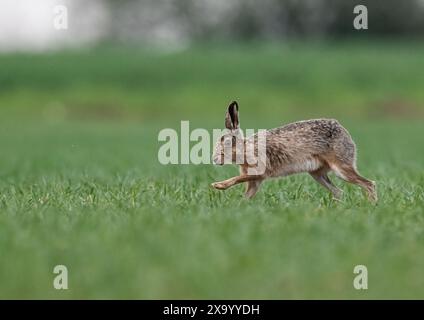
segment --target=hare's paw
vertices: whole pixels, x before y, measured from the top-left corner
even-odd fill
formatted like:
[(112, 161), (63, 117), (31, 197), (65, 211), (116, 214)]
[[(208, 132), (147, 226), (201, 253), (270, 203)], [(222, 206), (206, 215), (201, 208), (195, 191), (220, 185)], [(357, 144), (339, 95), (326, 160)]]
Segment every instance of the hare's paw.
[(228, 188), (227, 187), (224, 183), (218, 182), (214, 182), (216, 183), (212, 183), (211, 186), (216, 189), (220, 190), (224, 190)]

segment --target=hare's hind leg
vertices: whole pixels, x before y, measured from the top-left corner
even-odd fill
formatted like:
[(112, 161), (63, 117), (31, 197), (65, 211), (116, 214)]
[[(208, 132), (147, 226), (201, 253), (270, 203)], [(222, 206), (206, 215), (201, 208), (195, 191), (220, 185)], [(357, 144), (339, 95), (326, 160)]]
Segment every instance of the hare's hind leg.
[(335, 172), (337, 176), (346, 181), (350, 183), (358, 185), (365, 190), (370, 201), (376, 202), (378, 198), (377, 197), (376, 187), (375, 182), (367, 179), (361, 176), (357, 171), (353, 165), (349, 165), (341, 163), (333, 163), (331, 168)]
[(312, 177), (320, 184), (325, 188), (331, 192), (335, 200), (340, 200), (341, 197), (343, 192), (343, 191), (334, 185), (329, 178), (327, 174), (329, 170), (329, 168), (321, 168), (321, 169), (311, 172), (309, 172)]

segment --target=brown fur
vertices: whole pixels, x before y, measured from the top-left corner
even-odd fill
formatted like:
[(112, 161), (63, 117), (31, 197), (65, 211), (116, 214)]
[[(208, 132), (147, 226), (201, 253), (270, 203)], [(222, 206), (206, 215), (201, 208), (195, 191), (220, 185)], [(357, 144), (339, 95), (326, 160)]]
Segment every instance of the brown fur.
[[(332, 171), (340, 178), (348, 182), (361, 186), (366, 192), (370, 201), (376, 201), (377, 197), (375, 183), (361, 176), (356, 169), (356, 146), (347, 130), (335, 119), (315, 119), (291, 123), (284, 126), (266, 131), (266, 165), (264, 174), (250, 175), (246, 172), (249, 166), (245, 160), (240, 166), (240, 175), (220, 182), (212, 183), (213, 188), (224, 190), (237, 184), (246, 182), (246, 195), (249, 199), (254, 196), (265, 179), (290, 175), (305, 172), (309, 173), (318, 183), (330, 191), (337, 200), (343, 192), (333, 184), (327, 174)], [(222, 165), (224, 156), (223, 152), (224, 148), (223, 144), (225, 139), (237, 140), (236, 138), (242, 141), (243, 151), (247, 145), (252, 143), (257, 153), (257, 134), (247, 138), (242, 137), (239, 127), (238, 105), (234, 101), (229, 107), (226, 116), (226, 127), (230, 131), (218, 140), (214, 155), (214, 162)], [(233, 142), (232, 149), (232, 161), (235, 162), (238, 147)]]

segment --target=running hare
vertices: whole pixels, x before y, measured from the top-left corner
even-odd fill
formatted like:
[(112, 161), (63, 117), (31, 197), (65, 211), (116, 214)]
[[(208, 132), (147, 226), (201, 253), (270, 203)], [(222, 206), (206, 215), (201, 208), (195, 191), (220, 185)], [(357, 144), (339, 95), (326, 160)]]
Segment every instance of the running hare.
[(240, 165), (240, 175), (223, 181), (212, 183), (213, 188), (224, 190), (237, 184), (246, 182), (247, 186), (245, 195), (249, 198), (254, 197), (264, 179), (305, 172), (309, 173), (316, 181), (331, 192), (336, 199), (340, 199), (342, 191), (331, 182), (327, 173), (333, 171), (340, 178), (348, 182), (361, 186), (366, 192), (370, 201), (377, 201), (376, 187), (374, 182), (362, 177), (356, 169), (356, 146), (347, 130), (336, 120), (330, 119), (320, 119), (295, 122), (281, 127), (265, 131), (263, 135), (265, 144), (263, 149), (265, 153), (263, 171), (257, 172), (250, 170), (259, 164), (248, 160), (247, 150), (254, 150), (257, 158), (260, 145), (258, 133), (245, 139), (239, 127), (238, 103), (234, 101), (229, 105), (225, 120), (225, 125), (228, 131), (217, 141), (213, 157), (214, 163), (221, 165), (225, 163), (236, 163)]

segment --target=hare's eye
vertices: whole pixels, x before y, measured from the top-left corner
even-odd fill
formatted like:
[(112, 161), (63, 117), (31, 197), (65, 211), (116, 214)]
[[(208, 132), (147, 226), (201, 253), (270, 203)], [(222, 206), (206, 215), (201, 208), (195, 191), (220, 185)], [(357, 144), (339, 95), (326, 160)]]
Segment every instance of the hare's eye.
[(225, 139), (224, 142), (224, 146), (227, 147), (231, 147), (232, 143), (233, 142), (229, 139)]

